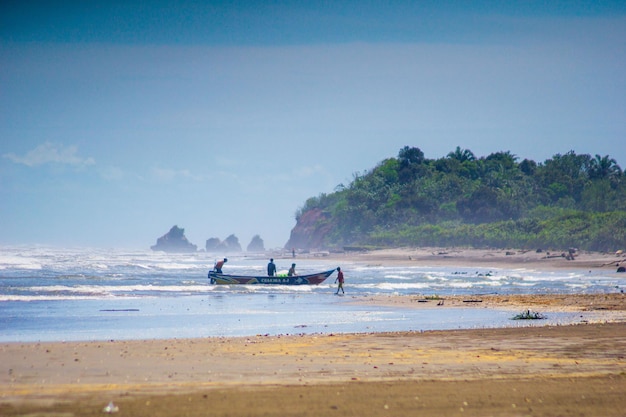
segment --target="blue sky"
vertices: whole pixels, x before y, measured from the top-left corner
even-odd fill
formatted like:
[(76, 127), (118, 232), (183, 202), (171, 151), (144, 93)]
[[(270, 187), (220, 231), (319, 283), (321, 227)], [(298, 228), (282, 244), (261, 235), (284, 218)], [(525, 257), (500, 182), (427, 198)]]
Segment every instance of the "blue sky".
[(257, 233), (268, 247), (283, 247), (295, 222), (294, 213), (310, 197), (329, 192), (406, 146), (419, 146), (428, 158), (440, 158), (459, 146), (481, 156), (502, 150), (540, 162), (556, 154), (570, 152), (609, 155), (626, 169), (626, 6), (625, 2), (527, 1), (522, 2), (294, 1), (245, 2), (31, 1), (2, 1), (0, 16), (0, 244), (44, 244), (147, 248), (175, 224), (185, 228), (188, 239), (202, 248), (207, 238), (236, 235), (244, 248)]

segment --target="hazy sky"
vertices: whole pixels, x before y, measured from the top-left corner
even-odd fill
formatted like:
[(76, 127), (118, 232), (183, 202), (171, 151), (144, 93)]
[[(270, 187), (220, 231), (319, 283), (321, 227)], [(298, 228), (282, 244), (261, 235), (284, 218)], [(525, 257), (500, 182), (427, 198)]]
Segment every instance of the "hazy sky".
[(295, 223), (295, 213), (307, 199), (335, 189), (407, 145), (421, 148), (427, 158), (441, 158), (458, 146), (482, 156), (502, 150), (540, 162), (556, 154), (570, 152), (609, 155), (626, 169), (626, 1), (340, 1), (31, 1), (1, 1), (0, 7), (0, 244), (45, 244), (147, 248), (174, 225), (185, 228), (187, 238), (202, 248), (209, 237), (224, 239), (234, 232), (244, 249), (256, 233), (264, 239), (267, 248), (284, 246)]

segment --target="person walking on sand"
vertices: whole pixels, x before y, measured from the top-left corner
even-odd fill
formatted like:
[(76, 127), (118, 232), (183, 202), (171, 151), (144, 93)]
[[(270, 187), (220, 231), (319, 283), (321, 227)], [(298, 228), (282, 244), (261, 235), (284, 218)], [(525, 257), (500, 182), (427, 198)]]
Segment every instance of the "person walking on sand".
[(214, 271), (221, 274), (222, 272), (222, 268), (225, 262), (226, 263), (228, 261), (227, 258), (223, 258), (225, 259), (219, 261), (215, 263), (214, 267)]
[(343, 289), (344, 277), (343, 272), (342, 272), (340, 267), (337, 267), (338, 274), (336, 279), (335, 282), (336, 284), (338, 281), (338, 288), (336, 294), (338, 294), (340, 289), (342, 292), (342, 294), (345, 294), (344, 287)]
[(272, 259), (271, 257), (270, 261), (267, 266), (267, 275), (270, 276), (275, 276), (276, 274), (276, 266), (274, 263), (273, 257)]

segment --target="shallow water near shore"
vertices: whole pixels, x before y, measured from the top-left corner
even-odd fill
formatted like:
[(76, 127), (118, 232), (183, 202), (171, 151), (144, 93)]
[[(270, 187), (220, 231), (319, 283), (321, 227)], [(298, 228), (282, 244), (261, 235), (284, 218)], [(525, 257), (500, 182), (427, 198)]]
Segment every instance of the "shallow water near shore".
[(346, 300), (331, 295), (323, 299), (313, 294), (294, 295), (282, 294), (225, 294), (216, 296), (194, 296), (102, 301), (98, 300), (79, 300), (69, 303), (65, 301), (38, 301), (27, 303), (2, 303), (2, 312), (0, 342), (112, 340), (180, 338), (293, 334), (383, 332), (459, 329), (576, 323), (582, 319), (580, 313), (550, 313), (545, 320), (511, 321), (514, 313), (509, 310), (459, 308), (394, 308), (353, 304)]
[[(545, 320), (511, 321), (514, 311), (494, 309), (432, 307), (433, 303), (415, 308), (374, 306), (355, 302), (373, 295), (392, 295), (437, 296), (491, 294), (600, 293), (615, 292), (626, 287), (626, 276), (596, 271), (545, 271), (493, 268), (365, 265), (344, 261), (338, 266), (335, 261), (323, 259), (276, 259), (279, 270), (287, 269), (294, 261), (301, 274), (343, 267), (346, 277), (346, 296), (335, 296), (335, 273), (320, 286), (210, 286), (206, 276), (216, 257), (208, 253), (185, 254), (168, 254), (140, 251), (82, 249), (60, 249), (36, 247), (3, 247), (0, 253), (0, 342), (210, 337), (221, 336), (244, 336), (260, 334), (339, 333), (498, 327), (575, 323), (594, 319), (593, 313), (550, 313)], [(230, 256), (224, 272), (245, 275), (262, 275), (267, 261), (264, 255), (250, 256)]]

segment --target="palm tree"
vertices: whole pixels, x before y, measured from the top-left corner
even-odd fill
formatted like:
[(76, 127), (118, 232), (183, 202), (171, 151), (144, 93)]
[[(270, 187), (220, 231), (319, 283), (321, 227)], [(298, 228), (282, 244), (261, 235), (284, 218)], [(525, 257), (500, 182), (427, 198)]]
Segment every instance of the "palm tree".
[(455, 159), (462, 163), (462, 162), (469, 161), (473, 161), (476, 159), (475, 156), (471, 150), (465, 149), (462, 150), (458, 145), (455, 150), (455, 151), (448, 153), (447, 157), (453, 159)]
[(607, 155), (602, 157), (596, 153), (594, 160), (593, 158), (590, 162), (589, 177), (592, 179), (613, 179), (621, 175), (621, 169), (617, 163), (615, 159), (611, 158)]

